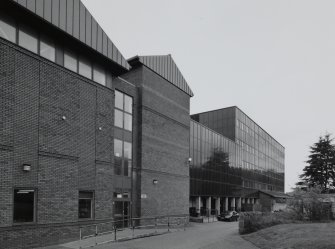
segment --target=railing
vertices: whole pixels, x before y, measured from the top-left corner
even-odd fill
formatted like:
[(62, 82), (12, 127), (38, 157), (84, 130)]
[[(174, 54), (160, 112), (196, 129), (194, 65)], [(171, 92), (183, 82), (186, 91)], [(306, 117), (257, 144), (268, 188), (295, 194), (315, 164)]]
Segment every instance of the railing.
[(89, 225), (84, 226), (80, 228), (79, 233), (79, 248), (86, 248), (106, 243), (129, 239), (170, 232), (174, 230), (186, 230), (186, 225), (188, 224), (189, 216), (170, 216), (148, 217), (136, 218), (117, 220)]

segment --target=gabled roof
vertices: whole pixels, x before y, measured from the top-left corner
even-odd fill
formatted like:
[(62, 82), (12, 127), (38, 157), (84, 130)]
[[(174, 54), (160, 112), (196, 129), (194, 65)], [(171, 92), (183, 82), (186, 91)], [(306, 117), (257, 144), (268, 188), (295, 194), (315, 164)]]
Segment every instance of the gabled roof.
[(158, 56), (136, 56), (127, 60), (131, 65), (135, 65), (139, 62), (149, 68), (174, 85), (192, 97), (194, 95), (191, 89), (178, 68), (176, 64), (170, 55), (162, 55)]
[(130, 67), (127, 61), (109, 38), (94, 18), (80, 0), (12, 0), (42, 18), (46, 21), (62, 30), (111, 60), (129, 71)]
[(290, 196), (282, 192), (269, 191), (259, 190), (260, 193), (262, 193), (266, 194), (275, 198), (291, 198)]

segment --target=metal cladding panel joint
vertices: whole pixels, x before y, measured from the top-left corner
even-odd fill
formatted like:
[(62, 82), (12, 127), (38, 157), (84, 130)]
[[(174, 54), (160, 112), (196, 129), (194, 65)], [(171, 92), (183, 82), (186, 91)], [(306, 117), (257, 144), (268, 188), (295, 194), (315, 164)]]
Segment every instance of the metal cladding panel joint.
[[(190, 97), (194, 96), (194, 94), (181, 73), (171, 56), (172, 55), (165, 55), (161, 56), (138, 56), (138, 59), (141, 63), (149, 68), (164, 78), (184, 92), (188, 94)], [(132, 62), (133, 59), (128, 60)]]
[(25, 8), (31, 12), (43, 18), (48, 22), (79, 40), (86, 45), (92, 48), (101, 54), (105, 56), (125, 69), (129, 70), (130, 66), (127, 61), (116, 47), (91, 14), (80, 0), (11, 0), (14, 2)]

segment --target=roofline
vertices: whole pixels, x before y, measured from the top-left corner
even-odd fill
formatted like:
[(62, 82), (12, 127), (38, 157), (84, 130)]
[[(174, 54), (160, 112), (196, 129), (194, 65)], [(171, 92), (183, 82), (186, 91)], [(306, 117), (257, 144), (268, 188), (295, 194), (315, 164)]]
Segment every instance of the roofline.
[(237, 109), (250, 119), (252, 121), (268, 135), (273, 139), (285, 150), (285, 146), (284, 146), (279, 142), (270, 134), (256, 122), (248, 115), (237, 106), (235, 105), (236, 106), (231, 106), (217, 109), (203, 112), (192, 114), (191, 115), (191, 116), (195, 115), (208, 113), (211, 112), (223, 110), (232, 108), (236, 108)]
[[(167, 81), (175, 87), (189, 96), (192, 97), (194, 96), (193, 92), (190, 88), (191, 92), (191, 94), (188, 93), (180, 88), (169, 80), (164, 77), (157, 72), (155, 71), (151, 68), (140, 61), (140, 56), (138, 55), (136, 55), (130, 58), (126, 60), (129, 64), (132, 69), (132, 67), (131, 63), (138, 63), (147, 68), (151, 71), (158, 75), (159, 76), (163, 79)], [(157, 56), (170, 56), (171, 58), (171, 54), (167, 54), (169, 55), (154, 55)], [(185, 81), (186, 83), (186, 80)]]

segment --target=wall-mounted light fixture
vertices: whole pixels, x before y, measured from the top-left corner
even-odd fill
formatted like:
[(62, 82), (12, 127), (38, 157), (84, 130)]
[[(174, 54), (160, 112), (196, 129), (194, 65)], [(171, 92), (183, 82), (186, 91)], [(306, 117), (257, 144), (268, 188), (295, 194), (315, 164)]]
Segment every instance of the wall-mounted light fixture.
[(102, 131), (102, 127), (99, 127), (98, 130), (101, 131)]
[(23, 171), (28, 172), (31, 170), (31, 165), (27, 164), (23, 164), (22, 167)]
[(154, 185), (157, 185), (158, 184), (158, 180), (156, 179), (154, 179), (153, 182)]
[(66, 116), (62, 116), (62, 120), (66, 120)]
[(191, 163), (192, 162), (192, 158), (190, 156), (188, 159), (188, 163)]

